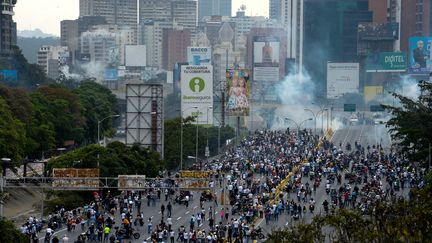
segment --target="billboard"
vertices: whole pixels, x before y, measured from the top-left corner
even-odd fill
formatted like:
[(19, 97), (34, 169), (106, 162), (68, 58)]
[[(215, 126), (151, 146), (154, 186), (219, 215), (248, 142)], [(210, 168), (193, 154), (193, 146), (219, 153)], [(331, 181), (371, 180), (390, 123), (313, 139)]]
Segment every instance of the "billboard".
[(99, 188), (99, 169), (95, 168), (82, 168), (78, 169), (74, 168), (53, 168), (53, 180), (52, 185), (53, 189), (58, 190), (94, 190)]
[(130, 67), (142, 67), (146, 66), (146, 46), (144, 45), (126, 45), (125, 48), (125, 66)]
[(364, 86), (364, 100), (366, 103), (371, 101), (375, 99), (380, 95), (383, 94), (384, 90), (383, 86)]
[(188, 47), (187, 50), (187, 58), (189, 65), (211, 65), (211, 59), (212, 51), (210, 47)]
[(347, 93), (359, 93), (359, 63), (327, 63), (327, 98), (331, 99)]
[(118, 80), (118, 73), (117, 69), (112, 69), (106, 68), (104, 71), (104, 80), (109, 81), (114, 81)]
[(379, 53), (369, 53), (366, 62), (366, 72), (405, 72), (407, 67), (406, 62), (406, 54), (403, 52), (381, 52)]
[(432, 71), (432, 51), (431, 47), (432, 43), (432, 37), (410, 37), (409, 42), (409, 51), (410, 49), (409, 58), (409, 73), (428, 74)]
[(146, 176), (144, 175), (118, 175), (118, 189), (121, 190), (131, 190), (142, 189), (146, 186), (147, 186), (146, 180)]
[(213, 124), (213, 110), (208, 108), (213, 106), (213, 66), (209, 65), (201, 66), (187, 65), (185, 66), (181, 66), (181, 105), (182, 115), (184, 118), (192, 116), (197, 118), (197, 124)]
[(280, 45), (280, 41), (277, 37), (263, 36), (255, 36), (253, 40), (253, 73), (255, 81), (279, 81), (280, 77), (279, 78)]
[(249, 105), (250, 89), (250, 71), (246, 69), (230, 69), (226, 71), (227, 91), (228, 100), (227, 107), (227, 111), (229, 115), (234, 116), (248, 116), (250, 107)]
[(17, 70), (9, 70), (3, 69), (5, 70), (0, 70), (0, 83), (1, 81), (8, 82), (16, 82), (18, 79), (18, 75)]

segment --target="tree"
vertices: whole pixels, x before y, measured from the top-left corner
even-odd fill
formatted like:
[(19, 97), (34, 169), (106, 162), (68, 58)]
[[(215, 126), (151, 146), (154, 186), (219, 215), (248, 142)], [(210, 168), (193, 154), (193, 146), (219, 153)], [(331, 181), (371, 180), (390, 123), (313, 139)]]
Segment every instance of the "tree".
[[(78, 88), (74, 90), (74, 93), (77, 94), (81, 102), (83, 109), (82, 113), (86, 120), (84, 128), (84, 138), (87, 142), (92, 143), (97, 142), (97, 137), (98, 121), (104, 118), (114, 114), (118, 113), (117, 101), (116, 96), (112, 94), (110, 90), (95, 82), (91, 81), (85, 81), (80, 84)], [(109, 132), (113, 133), (112, 128), (111, 130), (112, 119), (108, 117), (104, 122), (100, 124), (100, 129), (102, 135), (106, 132)]]
[(10, 109), (3, 98), (0, 97), (0, 112), (1, 116), (0, 123), (0, 158), (6, 157), (11, 159), (15, 164), (20, 162), (25, 149), (25, 131), (23, 123), (17, 119), (14, 118)]
[[(387, 127), (389, 127), (393, 141), (401, 147), (402, 152), (407, 154), (412, 161), (418, 161), (425, 165), (427, 164), (428, 152), (429, 146), (432, 142), (432, 112), (430, 100), (425, 100), (422, 96), (415, 100), (396, 93), (392, 93), (395, 98), (399, 99), (401, 106), (397, 106), (383, 105), (384, 108), (392, 114), (392, 118), (387, 123)], [(432, 94), (432, 84), (428, 83), (418, 84), (425, 94)]]
[(2, 219), (0, 219), (0, 242), (5, 243), (28, 243), (29, 241), (28, 237), (23, 234), (9, 221)]

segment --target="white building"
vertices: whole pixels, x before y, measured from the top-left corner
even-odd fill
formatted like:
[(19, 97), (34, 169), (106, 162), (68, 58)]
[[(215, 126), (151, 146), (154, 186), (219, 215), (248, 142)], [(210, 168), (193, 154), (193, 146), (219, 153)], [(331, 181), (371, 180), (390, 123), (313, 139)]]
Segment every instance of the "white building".
[(118, 25), (137, 26), (137, 19), (138, 9), (137, 0), (80, 0), (80, 17), (85, 16), (104, 16), (108, 24)]
[(69, 52), (67, 47), (61, 46), (47, 46), (43, 45), (38, 51), (37, 56), (37, 63), (47, 75), (49, 78), (56, 79), (60, 76), (60, 67), (67, 64), (69, 60)]
[(162, 68), (162, 57), (163, 29), (168, 28), (173, 28), (172, 21), (168, 20), (147, 20), (141, 23), (140, 23), (138, 31), (138, 43), (142, 45), (146, 45), (146, 52), (147, 66)]
[(303, 18), (304, 20), (303, 12), (304, 0), (280, 0), (281, 15), (281, 19), (283, 26), (287, 32), (287, 58), (295, 59), (301, 73), (303, 59), (303, 52), (302, 54), (303, 46)]
[(81, 54), (87, 54), (90, 58), (90, 62), (94, 62), (112, 66), (125, 65), (125, 45), (137, 45), (137, 40), (136, 33), (133, 27), (120, 27), (116, 25), (97, 25), (99, 26), (94, 26), (88, 31), (82, 33), (80, 38), (81, 38), (80, 46)]

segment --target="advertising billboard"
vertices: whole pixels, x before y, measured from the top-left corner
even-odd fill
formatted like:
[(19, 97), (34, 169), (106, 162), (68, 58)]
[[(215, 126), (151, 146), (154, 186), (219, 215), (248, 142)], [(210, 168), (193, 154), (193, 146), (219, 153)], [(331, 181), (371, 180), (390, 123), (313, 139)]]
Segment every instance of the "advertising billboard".
[(375, 99), (380, 95), (383, 94), (384, 90), (383, 86), (364, 86), (364, 100), (366, 103), (371, 101)]
[(118, 80), (118, 73), (117, 69), (112, 69), (106, 68), (104, 71), (104, 80), (109, 81), (114, 81)]
[(280, 46), (280, 41), (277, 37), (265, 36), (256, 36), (253, 40), (253, 73), (255, 81), (279, 81), (280, 77), (279, 78)]
[(146, 66), (146, 46), (144, 45), (126, 45), (125, 48), (125, 66), (130, 67), (142, 67)]
[(8, 82), (16, 82), (18, 79), (18, 75), (17, 70), (0, 70), (0, 83), (1, 81)]
[(144, 175), (118, 175), (118, 189), (121, 190), (133, 190), (142, 189), (146, 186), (147, 186), (146, 180), (146, 176)]
[(247, 69), (229, 69), (226, 73), (227, 89), (227, 93), (228, 99), (227, 108), (228, 115), (235, 116), (248, 116), (250, 107), (249, 105), (250, 87), (250, 71)]
[(366, 72), (405, 72), (407, 67), (406, 62), (406, 54), (403, 52), (381, 52), (379, 53), (369, 53), (366, 62)]
[(409, 73), (425, 74), (429, 74), (432, 70), (432, 52), (431, 54), (432, 37), (411, 37), (409, 40), (409, 51), (410, 49), (409, 58)]
[(54, 190), (94, 190), (99, 188), (99, 169), (93, 168), (83, 168), (79, 169), (73, 168), (53, 168), (53, 177), (52, 186)]
[(213, 124), (213, 109), (208, 107), (213, 107), (213, 66), (211, 65), (200, 66), (190, 65), (181, 66), (181, 109), (183, 118), (190, 117), (196, 117), (197, 124)]
[(359, 40), (364, 41), (390, 40), (397, 40), (399, 36), (399, 23), (395, 22), (389, 23), (363, 22), (365, 23), (359, 23), (358, 26), (358, 36)]
[(359, 63), (327, 63), (327, 98), (331, 99), (336, 98), (344, 94), (349, 93), (359, 93)]
[(189, 65), (211, 65), (211, 59), (212, 51), (210, 47), (188, 47), (187, 50), (187, 58)]

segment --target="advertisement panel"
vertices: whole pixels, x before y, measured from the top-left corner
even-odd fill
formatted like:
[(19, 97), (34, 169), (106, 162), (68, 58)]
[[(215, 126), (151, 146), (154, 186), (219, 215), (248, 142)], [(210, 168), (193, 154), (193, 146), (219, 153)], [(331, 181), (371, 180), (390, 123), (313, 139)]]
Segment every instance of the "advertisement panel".
[(0, 70), (0, 83), (1, 81), (8, 82), (14, 82), (18, 80), (18, 75), (17, 70)]
[(146, 176), (144, 175), (118, 175), (118, 189), (121, 190), (132, 190), (141, 189), (147, 186), (146, 180)]
[(213, 106), (213, 65), (198, 66), (190, 65), (181, 66), (181, 109), (183, 118), (190, 117), (190, 116), (197, 117), (197, 124), (213, 124), (213, 111), (211, 107)]
[(277, 37), (265, 36), (256, 36), (253, 40), (253, 73), (255, 81), (279, 81), (280, 77), (279, 78), (280, 46), (280, 41)]
[(129, 67), (142, 67), (146, 66), (146, 46), (144, 45), (126, 45), (125, 48), (125, 65)]
[(375, 99), (380, 95), (383, 94), (384, 90), (383, 86), (364, 86), (364, 100), (366, 103), (371, 101)]
[(97, 190), (99, 187), (99, 169), (95, 168), (82, 168), (78, 169), (74, 168), (53, 168), (53, 179), (52, 186), (54, 190)]
[(364, 41), (373, 40), (371, 41), (384, 40), (397, 40), (399, 36), (399, 23), (395, 22), (389, 23), (363, 22), (365, 23), (359, 23), (358, 26), (358, 36), (359, 40)]
[(406, 54), (403, 52), (382, 52), (380, 53), (372, 53), (368, 54), (366, 61), (366, 72), (406, 72)]
[(118, 73), (117, 69), (108, 69), (108, 68), (104, 70), (104, 80), (109, 81), (114, 81), (118, 80)]
[(189, 65), (211, 65), (211, 61), (212, 49), (209, 47), (188, 47), (187, 50), (187, 58)]
[(250, 107), (249, 105), (250, 91), (250, 71), (247, 69), (229, 69), (226, 73), (227, 91), (228, 101), (227, 105), (227, 109), (228, 115), (235, 116), (248, 116)]
[(432, 51), (431, 47), (432, 43), (432, 37), (410, 37), (409, 42), (409, 48), (410, 52), (409, 57), (409, 73), (425, 74), (429, 74), (432, 70)]
[(344, 94), (349, 93), (359, 93), (359, 63), (327, 63), (327, 98), (331, 99), (336, 98)]

